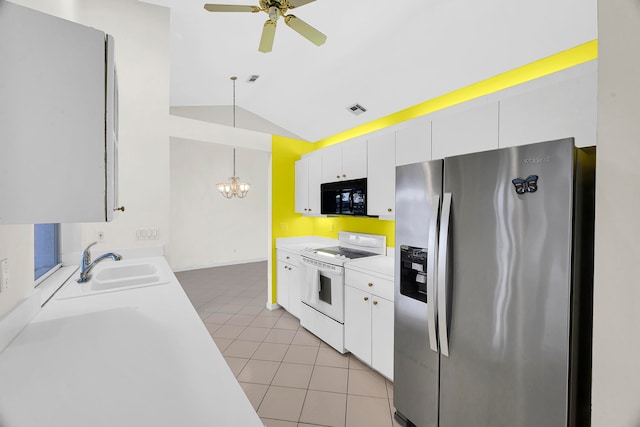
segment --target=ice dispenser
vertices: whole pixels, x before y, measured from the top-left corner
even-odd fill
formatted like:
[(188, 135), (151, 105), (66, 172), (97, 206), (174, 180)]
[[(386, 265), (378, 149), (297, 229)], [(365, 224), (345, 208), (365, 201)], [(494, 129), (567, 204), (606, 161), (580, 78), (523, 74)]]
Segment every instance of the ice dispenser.
[(427, 302), (427, 249), (423, 248), (401, 245), (400, 288), (401, 294), (423, 302)]

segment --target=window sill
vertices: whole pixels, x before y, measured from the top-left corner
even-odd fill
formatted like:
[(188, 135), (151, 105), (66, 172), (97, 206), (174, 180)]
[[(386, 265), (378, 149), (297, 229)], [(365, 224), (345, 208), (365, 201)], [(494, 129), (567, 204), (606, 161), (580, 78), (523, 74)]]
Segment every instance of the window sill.
[(35, 287), (41, 291), (41, 305), (44, 306), (64, 283), (68, 281), (78, 269), (78, 266), (63, 266)]

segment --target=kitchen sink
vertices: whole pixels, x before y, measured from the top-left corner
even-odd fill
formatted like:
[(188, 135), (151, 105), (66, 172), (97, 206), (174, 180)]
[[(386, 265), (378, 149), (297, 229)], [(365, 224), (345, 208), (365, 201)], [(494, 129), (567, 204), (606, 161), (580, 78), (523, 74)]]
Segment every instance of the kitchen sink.
[(156, 265), (144, 263), (140, 264), (126, 265), (122, 266), (117, 263), (106, 265), (95, 274), (88, 283), (90, 290), (105, 290), (133, 286), (143, 286), (165, 283), (161, 278)]
[(172, 274), (166, 271), (162, 263), (152, 258), (138, 258), (129, 260), (115, 261), (107, 261), (97, 265), (93, 272), (93, 276), (89, 281), (81, 283), (76, 283), (75, 279), (66, 284), (61, 290), (58, 299), (65, 299), (98, 294), (110, 292), (164, 284), (168, 283), (172, 278)]

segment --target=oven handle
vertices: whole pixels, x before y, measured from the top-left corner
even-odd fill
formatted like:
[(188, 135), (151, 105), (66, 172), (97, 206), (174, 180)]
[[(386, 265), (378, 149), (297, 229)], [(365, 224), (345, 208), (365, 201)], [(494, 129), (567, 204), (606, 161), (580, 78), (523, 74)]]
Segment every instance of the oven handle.
[[(336, 266), (331, 265), (320, 262), (314, 262), (315, 260), (301, 256), (301, 261), (307, 264), (314, 266), (318, 268), (319, 273), (326, 273), (327, 275), (340, 276), (344, 276), (344, 267)], [(328, 265), (331, 267), (324, 267), (316, 263)]]

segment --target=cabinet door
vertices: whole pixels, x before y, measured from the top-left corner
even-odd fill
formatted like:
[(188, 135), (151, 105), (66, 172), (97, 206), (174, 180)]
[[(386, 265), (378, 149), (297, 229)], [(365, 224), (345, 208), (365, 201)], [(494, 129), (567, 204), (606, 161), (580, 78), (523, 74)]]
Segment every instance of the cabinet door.
[(371, 318), (371, 365), (375, 369), (391, 380), (393, 380), (394, 331), (394, 303), (388, 300), (372, 295)]
[(432, 149), (433, 159), (442, 159), (446, 157), (489, 150), (498, 148), (498, 101), (493, 101), (465, 109), (465, 106), (458, 106), (447, 109), (433, 116), (432, 123)]
[(364, 362), (371, 365), (371, 295), (349, 286), (345, 286), (345, 320), (344, 324), (345, 336), (345, 348), (351, 352)]
[(363, 178), (367, 178), (367, 139), (364, 137), (347, 141), (340, 144), (342, 147), (342, 179), (349, 180)]
[[(431, 159), (431, 118), (423, 118), (425, 117), (411, 120), (405, 128), (401, 129), (396, 132), (395, 150), (397, 166), (427, 161)], [(371, 150), (371, 144), (368, 149)]]
[(290, 313), (300, 319), (301, 303), (301, 276), (299, 267), (292, 265), (288, 265), (289, 269), (287, 270), (289, 291), (289, 305), (288, 310)]
[(553, 75), (527, 83), (529, 91), (500, 101), (500, 131), (499, 144), (501, 148), (570, 137), (574, 137), (576, 146), (580, 147), (596, 145), (597, 123), (597, 73), (596, 64), (588, 63), (574, 69), (564, 71), (562, 74), (570, 74), (565, 79), (558, 81), (562, 76)]
[(368, 215), (376, 215), (388, 219), (393, 219), (395, 207), (395, 134), (391, 133), (392, 134), (382, 135), (372, 138), (368, 142), (368, 154), (367, 211)]
[(105, 221), (111, 217), (113, 206), (106, 206), (106, 177), (112, 172), (106, 170), (105, 156), (113, 154), (105, 151), (106, 133), (112, 130), (105, 127), (105, 79), (105, 33), (79, 24), (46, 15), (34, 10), (7, 2), (0, 2), (0, 49), (3, 63), (0, 69), (0, 223), (13, 224), (58, 223)]
[(309, 179), (308, 168), (308, 159), (305, 158), (295, 162), (295, 212), (300, 213), (307, 213), (309, 204), (308, 197)]
[(320, 154), (313, 154), (306, 158), (308, 161), (308, 209), (307, 213), (316, 214), (321, 214), (321, 195), (320, 191), (322, 167), (322, 159)]
[(288, 264), (282, 261), (277, 261), (277, 303), (282, 307), (288, 310), (289, 304), (289, 279), (290, 277), (289, 272), (289, 268)]
[(339, 181), (342, 177), (342, 151), (341, 144), (337, 144), (320, 150), (321, 158), (322, 183), (334, 182)]

